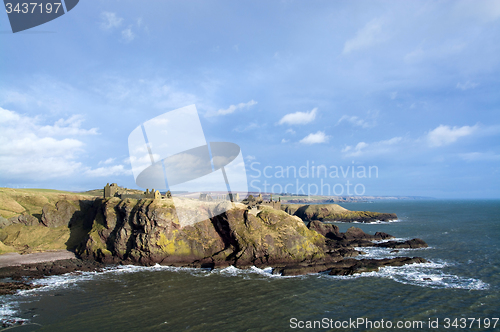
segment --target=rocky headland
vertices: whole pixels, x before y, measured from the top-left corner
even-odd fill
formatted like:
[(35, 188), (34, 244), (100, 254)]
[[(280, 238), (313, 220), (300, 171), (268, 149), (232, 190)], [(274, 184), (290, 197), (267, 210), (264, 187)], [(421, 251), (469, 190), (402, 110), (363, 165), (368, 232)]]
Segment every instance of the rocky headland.
[[(319, 272), (343, 275), (375, 270), (383, 266), (426, 262), (422, 257), (400, 257), (380, 260), (352, 258), (364, 254), (355, 248), (371, 246), (382, 246), (390, 248), (419, 248), (427, 246), (424, 241), (417, 239), (406, 241), (391, 241), (392, 235), (384, 233), (367, 234), (358, 228), (352, 227), (342, 234), (336, 225), (323, 223), (331, 213), (347, 213), (344, 208), (328, 206), (326, 211), (321, 205), (298, 206), (286, 205), (280, 210), (264, 205), (250, 208), (242, 203), (219, 202), (222, 213), (217, 213), (211, 218), (189, 225), (180, 225), (172, 199), (129, 199), (89, 197), (64, 197), (57, 200), (39, 200), (45, 204), (37, 208), (40, 213), (31, 213), (27, 209), (9, 218), (3, 218), (0, 230), (0, 250), (26, 253), (54, 249), (65, 249), (73, 251), (79, 259), (26, 265), (22, 267), (5, 267), (0, 269), (0, 279), (9, 276), (37, 277), (50, 274), (97, 268), (116, 264), (165, 265), (216, 268), (232, 265), (240, 268), (255, 267), (273, 267), (273, 273), (292, 275)], [(27, 284), (17, 280), (6, 280), (12, 284), (0, 284), (0, 290), (12, 291), (15, 282), (21, 288)], [(193, 207), (193, 215), (203, 212), (203, 207)], [(229, 211), (225, 205), (231, 204)]]
[(397, 220), (397, 215), (393, 213), (385, 213), (365, 211), (351, 211), (336, 204), (314, 204), (310, 205), (288, 204), (284, 204), (280, 207), (287, 213), (297, 216), (303, 220), (306, 221), (318, 220), (328, 222), (336, 221), (337, 222), (348, 222), (371, 223), (381, 221), (390, 221)]

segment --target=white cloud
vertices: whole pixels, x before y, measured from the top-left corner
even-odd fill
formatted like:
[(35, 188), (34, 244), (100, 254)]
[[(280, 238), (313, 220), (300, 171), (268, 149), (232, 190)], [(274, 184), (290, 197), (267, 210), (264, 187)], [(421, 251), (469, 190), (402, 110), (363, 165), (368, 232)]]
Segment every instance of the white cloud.
[(233, 131), (242, 133), (243, 132), (244, 132), (256, 129), (262, 127), (256, 122), (252, 122), (247, 125), (241, 126), (239, 126), (233, 129)]
[[(108, 158), (108, 159), (104, 161), (101, 161), (97, 164), (100, 165), (104, 165), (102, 164), (107, 165), (113, 163), (115, 160), (115, 158)], [(127, 159), (128, 161), (128, 158)]]
[(328, 141), (329, 137), (330, 136), (325, 135), (325, 133), (321, 131), (317, 131), (319, 132), (309, 134), (309, 135), (300, 140), (300, 143), (307, 144), (313, 144), (324, 143)]
[(364, 128), (368, 128), (373, 127), (376, 125), (376, 121), (374, 119), (366, 120), (361, 118), (357, 116), (352, 116), (344, 115), (338, 120), (337, 125), (341, 123), (342, 122), (348, 122), (355, 126), (358, 126)]
[(461, 137), (469, 136), (478, 130), (478, 125), (473, 126), (453, 127), (441, 125), (436, 128), (428, 133), (426, 137), (429, 146), (433, 147), (437, 147), (441, 146), (448, 145), (456, 141)]
[(383, 41), (382, 30), (382, 24), (380, 19), (374, 19), (367, 23), (363, 28), (359, 30), (354, 38), (350, 39), (345, 42), (342, 54), (348, 54), (354, 51), (361, 50)]
[(290, 124), (288, 125), (306, 124), (311, 122), (315, 119), (317, 112), (317, 108), (315, 108), (308, 112), (300, 112), (290, 113), (283, 116), (279, 122), (279, 124)]
[(418, 62), (424, 58), (425, 54), (425, 53), (420, 45), (419, 47), (412, 51), (406, 54), (404, 57), (405, 62), (410, 63)]
[(346, 146), (340, 151), (344, 153), (349, 151), (352, 150), (352, 146)]
[(121, 31), (123, 41), (126, 43), (128, 43), (134, 40), (135, 36), (134, 32), (132, 31), (131, 27), (129, 27)]
[(410, 64), (425, 63), (434, 60), (446, 60), (455, 55), (463, 52), (467, 47), (468, 43), (460, 39), (452, 39), (444, 41), (438, 44), (429, 45), (424, 48), (425, 43), (423, 42), (415, 49), (404, 56), (404, 61)]
[(162, 110), (169, 109), (173, 110), (188, 105), (195, 104), (199, 107), (202, 103), (198, 97), (193, 94), (182, 91), (170, 84), (164, 79), (143, 79), (135, 80), (118, 76), (102, 75), (92, 88), (94, 93), (105, 98), (110, 102), (137, 108), (150, 107)]
[(478, 86), (480, 84), (468, 81), (464, 83), (463, 84), (459, 82), (458, 82), (456, 86), (457, 89), (460, 89), (464, 91), (470, 89), (472, 89)]
[(375, 142), (371, 143), (361, 142), (357, 143), (356, 146), (348, 146), (344, 147), (341, 151), (348, 157), (357, 157), (367, 155), (377, 155), (392, 152), (402, 140), (402, 137), (393, 137), (392, 139)]
[(80, 135), (94, 135), (98, 134), (97, 128), (92, 128), (87, 130), (79, 127), (83, 121), (83, 117), (80, 115), (74, 115), (66, 120), (60, 119), (52, 126), (48, 125), (40, 127), (39, 130), (43, 135), (52, 136)]
[(102, 22), (101, 23), (101, 28), (105, 30), (109, 30), (120, 26), (123, 20), (124, 19), (119, 17), (115, 14), (117, 13), (107, 12), (102, 12), (101, 15)]
[(216, 112), (207, 112), (205, 116), (209, 117), (213, 116), (217, 116), (231, 114), (235, 112), (235, 111), (239, 109), (248, 108), (256, 104), (257, 104), (257, 102), (253, 100), (250, 101), (246, 103), (240, 103), (236, 105), (230, 105), (229, 108), (225, 109), (220, 109)]
[(286, 143), (290, 141), (288, 139), (284, 139), (284, 137), (281, 141), (281, 143)]
[(465, 153), (459, 154), (459, 157), (464, 160), (469, 161), (491, 161), (500, 160), (500, 154), (497, 154), (493, 152), (471, 152), (469, 153)]
[(54, 138), (49, 136), (73, 136), (91, 134), (95, 134), (97, 129), (86, 130), (79, 127), (82, 121), (79, 116), (58, 120), (53, 126), (47, 125), (43, 126), (39, 124), (39, 118), (21, 115), (16, 112), (0, 108), (0, 172), (1, 176), (34, 180), (41, 180), (72, 175), (82, 166), (80, 162), (76, 161), (76, 157), (83, 151), (84, 142), (71, 137)]
[[(122, 165), (107, 166), (94, 169), (84, 166), (78, 159), (84, 152), (85, 143), (74, 137), (97, 134), (97, 128), (87, 129), (80, 128), (84, 118), (78, 114), (66, 119), (59, 119), (52, 125), (40, 125), (41, 117), (29, 117), (0, 107), (0, 177), (15, 179), (41, 181), (49, 179), (63, 178), (82, 174), (92, 177), (114, 175), (127, 175), (132, 173)], [(110, 158), (98, 164), (108, 165), (114, 162), (114, 158)]]
[(455, 6), (454, 11), (456, 16), (460, 18), (470, 18), (478, 20), (484, 22), (490, 22), (500, 18), (500, 2), (496, 0), (484, 0), (480, 1), (470, 0), (461, 0), (453, 3)]
[(285, 133), (288, 133), (293, 135), (297, 133), (292, 129), (290, 128), (288, 129), (287, 129)]
[(124, 165), (113, 165), (115, 166), (101, 167), (94, 169), (88, 169), (83, 173), (86, 175), (90, 177), (104, 177), (109, 176), (128, 175), (132, 175), (132, 171), (129, 169), (125, 169)]

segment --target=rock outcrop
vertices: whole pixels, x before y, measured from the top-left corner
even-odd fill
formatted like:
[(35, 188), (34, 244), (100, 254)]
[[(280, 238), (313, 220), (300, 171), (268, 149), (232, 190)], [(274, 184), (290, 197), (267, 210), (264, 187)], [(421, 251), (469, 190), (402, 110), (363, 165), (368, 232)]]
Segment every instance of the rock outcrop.
[(398, 257), (394, 258), (374, 259), (368, 259), (358, 260), (350, 258), (341, 261), (336, 263), (329, 266), (330, 268), (329, 275), (351, 275), (356, 273), (367, 272), (374, 272), (379, 271), (380, 267), (389, 266), (401, 266), (409, 264), (422, 263), (427, 263), (428, 261), (422, 258), (418, 257)]
[(75, 213), (78, 209), (75, 205), (70, 202), (66, 200), (62, 200), (57, 202), (54, 208), (45, 205), (42, 211), (41, 222), (48, 227), (54, 227), (68, 226)]
[(364, 223), (370, 223), (380, 221), (389, 221), (397, 219), (397, 215), (393, 213), (385, 213), (365, 211), (350, 211), (336, 204), (324, 204), (302, 205), (297, 205), (286, 204), (282, 205), (282, 210), (292, 215), (297, 216), (306, 221), (318, 220), (323, 221), (357, 222)]
[(380, 247), (398, 249), (409, 249), (426, 248), (428, 247), (427, 243), (420, 239), (416, 238), (417, 239), (413, 239), (405, 241), (391, 241), (379, 243), (378, 243), (373, 246)]
[(400, 266), (418, 263), (427, 263), (428, 261), (420, 257), (398, 257), (394, 258), (374, 259), (359, 259), (347, 258), (333, 262), (314, 264), (309, 264), (303, 263), (275, 268), (273, 271), (274, 274), (280, 274), (284, 276), (290, 276), (311, 273), (328, 272), (329, 275), (333, 275), (346, 276), (364, 272), (377, 272), (381, 267), (390, 266)]
[(39, 222), (37, 218), (29, 214), (24, 212), (22, 214), (8, 219), (7, 223), (3, 223), (5, 227), (6, 226), (12, 224), (22, 224), (28, 226), (35, 226), (39, 224)]
[(210, 219), (183, 227), (179, 223), (171, 200), (140, 200), (111, 198), (106, 200), (96, 201), (101, 204), (90, 227), (87, 238), (77, 252), (83, 257), (105, 262), (113, 262), (124, 261), (149, 265), (157, 263), (175, 265), (205, 266), (209, 267), (233, 265), (237, 266), (264, 265), (268, 266), (284, 262), (299, 261), (311, 261), (325, 256), (322, 248), (325, 239), (318, 233), (308, 229), (299, 218), (291, 216), (284, 212), (271, 209), (264, 209), (256, 216), (249, 214), (243, 205), (236, 204), (234, 208)]

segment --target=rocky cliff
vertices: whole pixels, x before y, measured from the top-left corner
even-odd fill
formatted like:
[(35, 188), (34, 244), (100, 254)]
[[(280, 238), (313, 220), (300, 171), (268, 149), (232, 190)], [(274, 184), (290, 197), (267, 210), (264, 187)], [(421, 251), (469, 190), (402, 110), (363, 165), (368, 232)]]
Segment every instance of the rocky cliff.
[(249, 213), (245, 206), (236, 203), (234, 208), (210, 219), (183, 227), (179, 223), (171, 200), (141, 200), (112, 198), (104, 200), (96, 200), (92, 225), (87, 225), (88, 235), (77, 249), (77, 253), (85, 258), (91, 258), (105, 262), (128, 261), (143, 264), (152, 264), (156, 263), (176, 265), (207, 266), (226, 266), (275, 265), (283, 262), (300, 261), (309, 261), (325, 257), (321, 247), (324, 241), (323, 236), (307, 228), (301, 220), (284, 212), (266, 208), (256, 216)]
[[(275, 272), (287, 275), (324, 271), (340, 274), (350, 274), (378, 266), (404, 264), (423, 261), (419, 259), (398, 259), (386, 261), (360, 260), (343, 262), (346, 257), (354, 257), (363, 254), (355, 247), (382, 246), (393, 248), (417, 248), (427, 246), (422, 240), (416, 239), (404, 242), (390, 241), (377, 244), (371, 241), (389, 239), (393, 236), (383, 233), (367, 234), (354, 226), (342, 234), (336, 226), (318, 221), (323, 210), (322, 206), (300, 207), (294, 211), (289, 208), (282, 211), (263, 206), (256, 212), (239, 203), (222, 202), (220, 208), (223, 212), (203, 221), (190, 225), (180, 225), (172, 199), (155, 200), (151, 199), (85, 198), (73, 199), (64, 198), (57, 201), (51, 201), (36, 209), (42, 213), (32, 215), (26, 211), (8, 219), (8, 225), (0, 225), (0, 250), (27, 252), (41, 250), (66, 248), (75, 252), (83, 259), (105, 263), (126, 263), (147, 265), (156, 264), (213, 268), (234, 265), (238, 267), (261, 266), (275, 267)], [(345, 213), (344, 208), (331, 206), (325, 213)], [(198, 207), (189, 211), (194, 215), (204, 212)], [(307, 227), (303, 220), (312, 220)], [(229, 209), (223, 204), (232, 204)]]
[(310, 205), (288, 204), (283, 204), (281, 209), (288, 213), (297, 216), (306, 221), (316, 220), (325, 221), (355, 222), (368, 223), (379, 221), (389, 221), (397, 219), (397, 215), (393, 213), (385, 213), (365, 211), (350, 211), (336, 204), (316, 204)]

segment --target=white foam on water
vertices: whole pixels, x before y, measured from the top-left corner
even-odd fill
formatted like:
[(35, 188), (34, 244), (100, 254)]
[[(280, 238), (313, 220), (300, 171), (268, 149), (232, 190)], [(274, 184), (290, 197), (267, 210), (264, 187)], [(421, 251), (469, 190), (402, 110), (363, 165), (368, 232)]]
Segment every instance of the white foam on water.
[(240, 274), (241, 270), (233, 266), (231, 266), (221, 269), (215, 269), (211, 272), (214, 274), (226, 275), (235, 276), (239, 274)]
[(18, 294), (25, 295), (35, 292), (46, 291), (63, 288), (76, 288), (80, 282), (89, 281), (110, 274), (116, 275), (147, 271), (157, 271), (188, 272), (195, 274), (199, 273), (206, 274), (206, 269), (202, 269), (182, 267), (163, 266), (158, 264), (151, 266), (146, 266), (126, 265), (106, 268), (101, 271), (81, 272), (73, 272), (60, 275), (49, 276), (41, 279), (32, 280), (31, 284), (40, 287), (32, 289), (18, 291)]
[(478, 290), (488, 290), (490, 285), (478, 279), (462, 277), (456, 275), (444, 273), (441, 269), (452, 264), (444, 262), (432, 262), (426, 263), (411, 264), (399, 267), (393, 266), (382, 267), (378, 272), (368, 272), (357, 274), (350, 276), (331, 276), (324, 274), (324, 277), (339, 279), (352, 279), (366, 277), (377, 277), (390, 279), (400, 283), (405, 284), (438, 289), (449, 288), (455, 289)]
[(394, 238), (379, 240), (372, 240), (371, 242), (375, 243), (375, 244), (379, 243), (383, 243), (392, 241), (403, 242), (409, 240), (411, 240), (411, 238), (407, 237), (403, 238)]
[[(372, 259), (391, 258), (400, 256), (411, 255), (410, 253), (415, 251), (426, 250), (432, 249), (432, 247), (420, 248), (395, 248), (373, 247), (355, 247), (355, 250), (364, 252), (366, 254), (353, 257), (356, 259)], [(377, 243), (382, 243), (381, 241)]]
[(181, 267), (165, 266), (157, 264), (153, 266), (146, 266), (126, 265), (106, 268), (102, 271), (82, 272), (73, 272), (60, 275), (49, 276), (44, 278), (31, 281), (31, 284), (39, 287), (31, 289), (18, 291), (17, 295), (29, 295), (33, 293), (53, 290), (58, 289), (65, 289), (69, 288), (74, 289), (82, 282), (94, 280), (107, 275), (117, 275), (140, 272), (164, 271), (189, 273), (191, 275), (199, 277), (205, 277), (213, 275), (230, 276), (245, 276), (256, 275), (268, 277), (282, 277), (279, 275), (272, 275), (273, 268), (267, 267), (262, 269), (254, 266), (247, 269), (241, 269), (231, 266), (221, 269), (214, 269)]
[(254, 266), (253, 266), (249, 269), (253, 272), (257, 274), (263, 275), (265, 276), (272, 275), (273, 269), (272, 267), (267, 267), (263, 269), (258, 268)]
[(210, 272), (211, 275), (218, 275), (232, 277), (238, 276), (242, 276), (246, 278), (253, 276), (263, 276), (269, 278), (288, 278), (288, 276), (282, 276), (278, 274), (273, 274), (273, 267), (267, 267), (262, 269), (257, 267), (253, 266), (247, 269), (240, 269), (233, 266), (230, 266), (222, 269), (215, 269)]
[(0, 316), (0, 323), (5, 326), (22, 325), (29, 323), (28, 319), (21, 318), (17, 316), (18, 312), (18, 307), (19, 303), (11, 298), (13, 296), (6, 295), (1, 299)]
[(402, 220), (398, 219), (394, 220), (386, 221), (377, 220), (370, 222), (361, 222), (355, 221), (349, 222), (335, 221), (333, 222), (344, 224), (348, 223), (359, 224), (364, 224), (368, 225), (373, 224), (388, 224), (402, 222)]
[(355, 250), (364, 252), (365, 254), (360, 255), (353, 258), (360, 260), (363, 259), (376, 259), (392, 257), (396, 257), (398, 253), (392, 253), (390, 252), (394, 249), (387, 248), (369, 247), (356, 247)]

